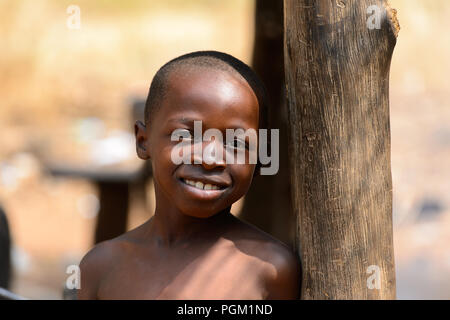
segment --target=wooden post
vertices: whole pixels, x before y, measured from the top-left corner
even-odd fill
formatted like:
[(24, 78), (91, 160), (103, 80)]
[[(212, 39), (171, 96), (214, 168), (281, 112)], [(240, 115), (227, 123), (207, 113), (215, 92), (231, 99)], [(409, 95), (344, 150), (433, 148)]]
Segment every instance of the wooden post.
[(297, 219), (297, 249), (302, 259), (302, 299), (396, 299), (392, 227), (392, 184), (390, 160), (389, 85), (390, 62), (399, 28), (395, 12), (384, 0), (284, 0), (285, 26), (285, 68), (288, 96), (288, 114), (290, 130), (290, 160), (293, 204)]
[(294, 246), (295, 220), (291, 207), (287, 136), (288, 136), (286, 103), (285, 102), (283, 36), (283, 2), (279, 0), (257, 0), (255, 14), (255, 39), (253, 52), (252, 67), (261, 78), (267, 89), (270, 103), (268, 112), (269, 123), (272, 128), (279, 129), (280, 137), (279, 153), (280, 157), (279, 170), (277, 174), (272, 176), (259, 176), (255, 177), (251, 187), (245, 198), (244, 205), (240, 217), (267, 232), (291, 246)]

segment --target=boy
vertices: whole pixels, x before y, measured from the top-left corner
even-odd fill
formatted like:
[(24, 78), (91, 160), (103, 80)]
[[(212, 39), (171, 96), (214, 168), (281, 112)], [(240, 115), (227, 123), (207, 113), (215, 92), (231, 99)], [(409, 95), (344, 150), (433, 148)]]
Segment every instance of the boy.
[[(214, 51), (203, 51), (184, 55), (169, 62), (158, 71), (152, 82), (146, 104), (145, 124), (139, 121), (135, 124), (137, 154), (142, 159), (151, 161), (155, 188), (156, 206), (154, 215), (142, 225), (114, 239), (98, 244), (81, 261), (81, 288), (78, 295), (79, 299), (297, 299), (299, 291), (299, 263), (297, 258), (284, 244), (258, 229), (238, 219), (230, 213), (231, 205), (243, 196), (248, 190), (257, 165), (248, 163), (242, 164), (228, 163), (219, 157), (207, 162), (194, 152), (190, 155), (195, 160), (190, 164), (174, 164), (172, 152), (177, 143), (172, 138), (175, 130), (191, 138), (195, 121), (201, 121), (203, 128), (215, 128), (224, 133), (228, 128), (257, 129), (264, 124), (263, 114), (265, 103), (263, 86), (249, 67), (232, 56)], [(236, 141), (230, 148), (239, 148), (240, 141)]]

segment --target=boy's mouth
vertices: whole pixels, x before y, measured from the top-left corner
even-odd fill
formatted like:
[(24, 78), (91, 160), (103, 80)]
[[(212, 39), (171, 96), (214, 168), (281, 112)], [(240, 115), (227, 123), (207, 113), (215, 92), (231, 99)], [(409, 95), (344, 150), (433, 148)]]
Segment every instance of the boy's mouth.
[(194, 179), (180, 178), (180, 179), (183, 183), (192, 187), (199, 190), (208, 191), (214, 191), (226, 189), (227, 186), (215, 184), (215, 183), (208, 181), (209, 182), (196, 180)]
[(208, 183), (204, 183), (207, 181), (190, 180), (193, 179), (180, 178), (179, 181), (184, 186), (186, 191), (189, 195), (195, 199), (203, 201), (210, 201), (215, 200), (223, 195), (226, 190), (229, 186), (221, 186), (216, 184)]
[(221, 197), (223, 197), (229, 192), (233, 184), (232, 178), (225, 173), (221, 172), (220, 173), (214, 172), (204, 172), (199, 168), (183, 166), (176, 175), (176, 178), (179, 182), (185, 193), (194, 199), (204, 201), (209, 201), (216, 200)]
[(202, 190), (219, 190), (224, 188), (211, 183), (204, 183), (200, 181), (198, 181), (187, 179), (182, 179), (184, 178), (180, 179), (186, 184), (187, 184), (197, 189)]

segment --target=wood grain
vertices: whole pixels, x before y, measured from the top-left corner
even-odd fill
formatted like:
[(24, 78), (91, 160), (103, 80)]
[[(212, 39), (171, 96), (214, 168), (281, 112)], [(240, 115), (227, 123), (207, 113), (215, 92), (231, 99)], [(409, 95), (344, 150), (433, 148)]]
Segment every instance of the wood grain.
[[(302, 261), (302, 299), (396, 299), (393, 245), (391, 155), (389, 108), (389, 73), (391, 59), (399, 28), (395, 12), (383, 0), (284, 0), (285, 30), (285, 68), (288, 102), (290, 161), (293, 205), (297, 218), (297, 248)], [(367, 25), (367, 8), (375, 4), (380, 10), (380, 29), (369, 29)], [(371, 266), (379, 266), (381, 285), (380, 289), (370, 289), (366, 283), (372, 274), (366, 271)]]

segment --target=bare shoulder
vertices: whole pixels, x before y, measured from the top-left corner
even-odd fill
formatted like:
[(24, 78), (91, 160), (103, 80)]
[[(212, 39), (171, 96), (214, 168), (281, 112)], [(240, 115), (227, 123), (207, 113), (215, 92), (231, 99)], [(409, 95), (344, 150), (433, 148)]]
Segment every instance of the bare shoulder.
[(78, 292), (78, 299), (97, 299), (97, 291), (109, 264), (115, 260), (115, 256), (119, 253), (119, 248), (117, 242), (113, 240), (109, 240), (100, 243), (93, 247), (83, 258), (80, 263), (81, 288)]
[(267, 294), (267, 299), (296, 299), (299, 297), (300, 277), (301, 272), (300, 265), (300, 260), (293, 250), (282, 242), (256, 227), (241, 220), (237, 219), (239, 234), (236, 241), (236, 245), (242, 250), (248, 254), (255, 256), (263, 262)]
[(97, 299), (97, 293), (103, 279), (107, 276), (111, 266), (117, 264), (122, 260), (125, 253), (129, 250), (132, 243), (132, 234), (127, 233), (116, 238), (102, 242), (94, 246), (83, 258), (80, 263), (81, 287), (78, 293), (78, 299)]
[(300, 261), (296, 254), (289, 248), (283, 244), (281, 245), (273, 243), (267, 243), (265, 247), (270, 263), (273, 267), (268, 270), (267, 283), (268, 299), (299, 299), (300, 278), (301, 279)]

